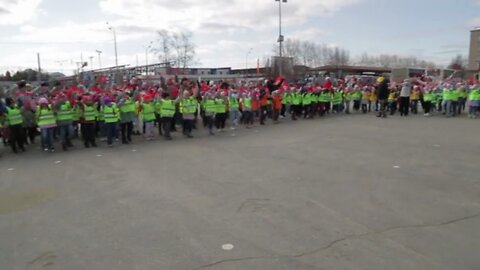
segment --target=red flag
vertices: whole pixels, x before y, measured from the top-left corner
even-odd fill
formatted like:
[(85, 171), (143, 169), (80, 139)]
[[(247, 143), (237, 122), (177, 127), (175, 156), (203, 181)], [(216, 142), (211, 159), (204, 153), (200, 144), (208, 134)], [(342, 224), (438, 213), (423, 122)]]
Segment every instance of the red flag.
[(275, 83), (275, 85), (279, 85), (284, 79), (281, 75), (279, 75), (276, 80)]

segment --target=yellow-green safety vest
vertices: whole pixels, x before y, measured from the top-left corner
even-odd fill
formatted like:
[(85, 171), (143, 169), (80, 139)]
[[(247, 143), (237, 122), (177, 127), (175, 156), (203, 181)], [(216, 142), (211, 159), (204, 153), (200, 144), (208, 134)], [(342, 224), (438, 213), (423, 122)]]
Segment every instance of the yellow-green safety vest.
[(39, 105), (37, 108), (36, 115), (37, 125), (40, 127), (56, 125), (56, 120), (54, 112), (51, 108), (50, 104), (48, 107), (49, 108), (41, 108)]
[(189, 99), (183, 99), (180, 103), (180, 109), (181, 113), (188, 114), (193, 114), (196, 112), (197, 108), (197, 104), (196, 100), (192, 98), (187, 98)]
[(156, 118), (154, 113), (155, 111), (155, 109), (152, 103), (145, 103), (143, 104), (142, 115), (143, 121), (148, 122), (154, 121)]
[(163, 98), (160, 102), (161, 105), (160, 110), (160, 116), (163, 117), (173, 117), (175, 113), (176, 109), (175, 102), (172, 100), (163, 100)]
[(23, 118), (20, 109), (16, 108), (17, 107), (13, 108), (7, 107), (7, 122), (9, 126), (18, 125), (23, 124)]
[(111, 106), (104, 106), (102, 111), (105, 123), (114, 123), (118, 122), (119, 118), (118, 109), (115, 104)]
[(83, 113), (83, 117), (85, 121), (95, 121), (98, 114), (98, 113), (95, 107), (90, 105), (85, 105), (84, 108)]
[(72, 121), (73, 119), (73, 115), (72, 108), (69, 101), (66, 102), (60, 105), (59, 111), (57, 113), (57, 120), (60, 121)]

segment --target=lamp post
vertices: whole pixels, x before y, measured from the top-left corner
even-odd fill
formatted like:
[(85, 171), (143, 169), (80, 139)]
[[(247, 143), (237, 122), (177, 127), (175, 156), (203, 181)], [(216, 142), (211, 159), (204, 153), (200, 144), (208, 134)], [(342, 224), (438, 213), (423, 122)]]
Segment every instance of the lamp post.
[(251, 53), (253, 49), (254, 48), (250, 48), (246, 54), (246, 59), (245, 68), (245, 72), (248, 73), (247, 68), (248, 70), (248, 58)]
[(146, 65), (145, 63), (146, 70), (146, 74), (148, 77), (148, 53), (151, 48), (152, 48), (153, 42), (154, 41), (150, 41), (149, 45), (145, 47), (145, 59)]
[(98, 50), (96, 50), (96, 52), (98, 55), (99, 68), (100, 70), (102, 66), (101, 61), (101, 57), (102, 51)]
[(93, 67), (93, 60), (94, 56), (91, 56), (89, 57), (90, 61), (90, 66), (91, 70), (95, 69)]
[(108, 29), (112, 31), (113, 32), (114, 42), (115, 58), (115, 67), (118, 68), (118, 60), (117, 45), (116, 30), (111, 26), (110, 25), (107, 21), (106, 23), (109, 27)]
[(282, 34), (282, 3), (287, 3), (287, 0), (274, 0), (279, 3), (279, 36), (277, 41), (279, 44), (279, 73), (281, 76), (282, 72), (282, 60), (281, 62), (282, 54), (282, 49), (284, 38), (284, 37)]

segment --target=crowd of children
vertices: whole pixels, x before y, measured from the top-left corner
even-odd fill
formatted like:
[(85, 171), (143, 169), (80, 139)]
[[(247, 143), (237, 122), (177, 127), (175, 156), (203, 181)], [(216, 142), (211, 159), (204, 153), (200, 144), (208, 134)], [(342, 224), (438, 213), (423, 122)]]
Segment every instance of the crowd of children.
[(309, 119), (329, 114), (378, 112), (378, 117), (393, 115), (399, 110), (402, 116), (406, 116), (410, 113), (417, 114), (420, 106), (427, 117), (435, 110), (449, 117), (462, 114), (468, 105), (468, 117), (477, 118), (480, 105), (480, 85), (475, 83), (426, 82), (414, 79), (409, 79), (400, 84), (390, 83), (381, 76), (375, 85), (364, 85), (354, 82), (336, 82), (334, 86), (328, 77), (322, 85), (311, 84), (299, 85), (285, 82), (282, 78), (257, 82), (228, 83), (224, 82), (197, 82), (184, 79), (178, 83), (171, 79), (161, 84), (150, 86), (135, 77), (122, 87), (101, 87), (98, 83), (88, 89), (81, 85), (66, 87), (57, 86), (50, 88), (48, 83), (44, 83), (37, 89), (33, 90), (24, 82), (19, 82), (17, 90), (0, 102), (0, 125), (4, 146), (9, 145), (14, 153), (25, 150), (25, 144), (34, 144), (36, 135), (40, 134), (41, 149), (46, 152), (55, 152), (55, 141), (58, 141), (63, 151), (73, 147), (72, 138), (80, 138), (86, 148), (97, 147), (98, 140), (105, 141), (111, 148), (116, 140), (124, 144), (131, 144), (133, 136), (143, 134), (146, 140), (155, 139), (155, 130), (167, 140), (172, 140), (171, 133), (181, 127), (183, 135), (188, 138), (193, 138), (193, 132), (202, 123), (210, 135), (214, 135), (215, 131), (224, 132), (227, 126), (234, 130), (241, 125), (250, 129), (257, 120), (263, 126), (269, 118), (275, 124), (288, 115), (294, 121), (300, 118)]

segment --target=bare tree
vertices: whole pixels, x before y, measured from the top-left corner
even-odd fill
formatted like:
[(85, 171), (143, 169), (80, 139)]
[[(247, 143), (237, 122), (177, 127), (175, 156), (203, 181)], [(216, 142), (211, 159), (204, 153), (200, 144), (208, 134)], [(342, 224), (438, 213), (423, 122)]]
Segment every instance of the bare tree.
[(388, 68), (404, 68), (408, 67), (425, 68), (433, 68), (437, 67), (435, 63), (419, 59), (415, 56), (409, 56), (403, 57), (393, 54), (382, 54), (378, 56), (372, 56), (364, 52), (357, 60), (357, 64), (369, 66), (383, 67)]
[[(284, 44), (284, 55), (288, 57), (292, 57), (293, 59), (294, 64), (296, 65), (300, 64), (301, 50), (301, 41), (296, 39), (287, 39)], [(276, 51), (278, 51), (278, 47), (276, 45)]]
[(460, 54), (459, 54), (451, 60), (451, 62), (448, 67), (449, 69), (460, 70), (464, 70), (467, 64), (467, 59)]
[(195, 56), (196, 52), (195, 49), (195, 45), (192, 41), (192, 35), (191, 31), (186, 33), (182, 33), (181, 32), (179, 42), (180, 40), (180, 47), (179, 62), (178, 66), (184, 69), (189, 68), (192, 64), (196, 63)]
[(342, 48), (337, 47), (333, 48), (327, 48), (328, 55), (327, 62), (330, 65), (347, 65), (350, 61), (350, 59), (349, 52)]
[(195, 45), (192, 41), (192, 32), (180, 33), (172, 33), (167, 30), (161, 30), (157, 32), (159, 36), (158, 41), (158, 46), (152, 50), (162, 62), (167, 63), (173, 62), (172, 66), (185, 69), (193, 64), (197, 63), (195, 59), (196, 52), (195, 49)]
[[(312, 67), (328, 64), (337, 65), (346, 65), (350, 63), (350, 55), (348, 50), (338, 47), (332, 48), (324, 44), (318, 44), (313, 42), (294, 39), (287, 39), (285, 43), (283, 55), (288, 57), (292, 57), (295, 65), (301, 64)], [(274, 55), (278, 55), (279, 49), (277, 45), (273, 43), (272, 48), (272, 52)]]
[(316, 55), (316, 44), (312, 42), (306, 41), (305, 41), (301, 43), (301, 54), (303, 65), (308, 66), (312, 66), (315, 61)]
[(152, 51), (154, 52), (161, 62), (168, 63), (171, 61), (172, 57), (171, 50), (172, 50), (171, 45), (172, 41), (171, 40), (171, 33), (167, 30), (161, 30), (157, 32), (158, 36), (157, 42), (158, 46), (153, 48)]

